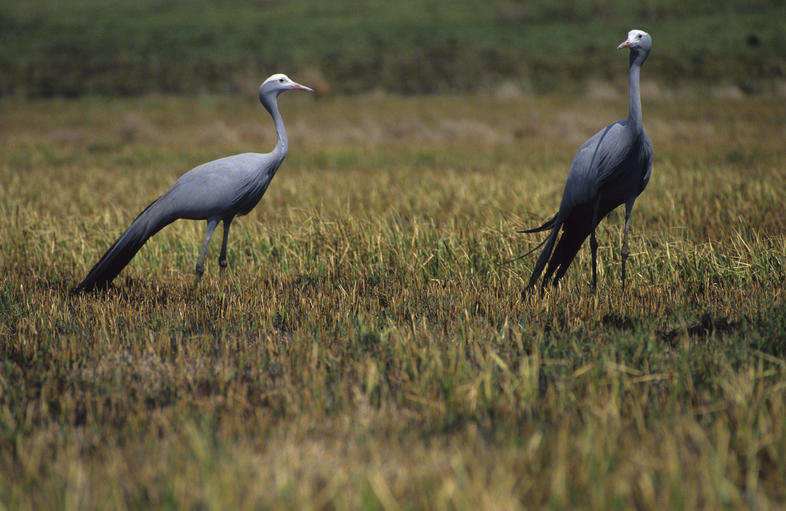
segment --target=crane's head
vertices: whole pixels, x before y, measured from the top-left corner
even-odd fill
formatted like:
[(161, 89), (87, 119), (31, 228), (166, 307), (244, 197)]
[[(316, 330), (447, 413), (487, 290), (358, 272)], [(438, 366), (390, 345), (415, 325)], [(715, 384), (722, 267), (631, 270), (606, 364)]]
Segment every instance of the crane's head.
[(282, 92), (289, 90), (301, 90), (309, 92), (313, 92), (312, 89), (293, 81), (284, 74), (278, 73), (270, 76), (260, 85), (259, 92), (259, 97), (263, 104), (265, 103), (265, 98), (275, 98)]
[(627, 39), (620, 44), (617, 48), (620, 49), (628, 47), (635, 53), (641, 51), (648, 54), (652, 46), (652, 40), (650, 34), (641, 30), (635, 29), (628, 32)]

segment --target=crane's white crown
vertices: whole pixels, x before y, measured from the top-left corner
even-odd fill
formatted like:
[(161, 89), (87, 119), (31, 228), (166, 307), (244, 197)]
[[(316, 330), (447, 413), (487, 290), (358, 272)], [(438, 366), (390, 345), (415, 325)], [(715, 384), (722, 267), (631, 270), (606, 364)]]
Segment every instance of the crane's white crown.
[(627, 42), (631, 44), (639, 40), (645, 36), (649, 35), (648, 33), (638, 29), (635, 29), (628, 32)]
[(285, 83), (289, 83), (293, 81), (290, 78), (284, 74), (280, 73), (276, 73), (267, 78), (262, 84), (263, 85), (269, 82), (281, 80), (284, 80)]

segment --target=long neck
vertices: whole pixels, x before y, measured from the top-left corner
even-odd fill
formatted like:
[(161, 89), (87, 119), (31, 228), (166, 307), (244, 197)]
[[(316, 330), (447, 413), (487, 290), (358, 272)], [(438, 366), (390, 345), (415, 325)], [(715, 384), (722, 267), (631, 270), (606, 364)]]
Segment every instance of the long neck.
[(277, 142), (272, 154), (275, 154), (279, 160), (283, 160), (288, 151), (288, 139), (286, 129), (278, 108), (276, 96), (271, 97), (266, 97), (262, 102), (263, 106), (267, 109), (273, 119), (277, 136)]
[(641, 66), (644, 60), (631, 51), (629, 73), (629, 108), (627, 124), (629, 128), (634, 130), (637, 133), (641, 131), (643, 126), (642, 119), (642, 111), (639, 86)]

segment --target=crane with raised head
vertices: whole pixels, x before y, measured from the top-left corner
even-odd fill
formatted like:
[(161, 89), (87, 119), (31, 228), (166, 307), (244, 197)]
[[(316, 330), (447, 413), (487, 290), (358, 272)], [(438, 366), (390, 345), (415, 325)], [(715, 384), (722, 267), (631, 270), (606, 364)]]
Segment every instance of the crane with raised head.
[(157, 199), (145, 208), (89, 272), (87, 276), (72, 292), (79, 293), (108, 287), (111, 282), (131, 260), (149, 238), (177, 219), (207, 220), (206, 238), (196, 265), (196, 282), (198, 283), (204, 271), (204, 263), (212, 235), (219, 222), (223, 222), (223, 238), (218, 262), (222, 272), (227, 265), (226, 252), (230, 225), (235, 217), (249, 213), (260, 200), (287, 154), (288, 142), (286, 130), (278, 108), (278, 95), (285, 91), (296, 90), (313, 91), (309, 88), (295, 82), (283, 74), (273, 74), (259, 86), (259, 100), (273, 118), (277, 139), (275, 148), (270, 153), (245, 153), (222, 158), (199, 165), (181, 176)]
[(625, 221), (621, 254), (622, 270), (621, 277), (623, 290), (625, 285), (630, 217), (635, 200), (647, 185), (651, 175), (653, 156), (652, 144), (643, 126), (639, 85), (641, 68), (653, 47), (650, 34), (640, 30), (631, 30), (617, 49), (629, 48), (629, 106), (627, 119), (610, 124), (587, 140), (579, 149), (570, 167), (558, 212), (541, 226), (521, 232), (532, 233), (550, 231), (549, 236), (532, 251), (542, 247), (527, 288), (534, 287), (546, 267), (541, 284), (543, 289), (552, 277), (555, 285), (565, 273), (588, 235), (590, 239), (593, 291), (597, 285), (597, 244), (595, 232), (598, 223), (619, 205), (625, 204)]

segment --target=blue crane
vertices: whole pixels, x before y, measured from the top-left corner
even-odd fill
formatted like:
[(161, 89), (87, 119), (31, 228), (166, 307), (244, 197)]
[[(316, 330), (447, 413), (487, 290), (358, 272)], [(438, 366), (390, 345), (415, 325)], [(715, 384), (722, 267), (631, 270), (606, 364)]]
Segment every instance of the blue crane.
[(264, 80), (259, 89), (259, 100), (273, 118), (277, 135), (277, 144), (271, 153), (244, 153), (215, 160), (198, 166), (185, 173), (157, 199), (144, 209), (91, 270), (86, 277), (72, 292), (79, 293), (108, 287), (111, 282), (131, 260), (149, 238), (177, 219), (207, 220), (206, 238), (196, 265), (196, 282), (198, 283), (204, 271), (204, 262), (212, 235), (219, 222), (223, 222), (223, 237), (219, 260), (221, 271), (227, 266), (226, 251), (230, 225), (234, 217), (249, 213), (261, 199), (288, 151), (288, 140), (286, 130), (278, 108), (277, 100), (280, 93), (289, 90), (313, 91), (309, 88), (295, 82), (283, 74), (275, 74)]
[(621, 253), (622, 269), (622, 288), (625, 289), (626, 263), (628, 255), (628, 235), (631, 213), (635, 200), (647, 185), (651, 175), (653, 156), (652, 144), (643, 126), (639, 85), (640, 71), (651, 50), (652, 40), (649, 34), (640, 30), (631, 30), (626, 39), (617, 49), (629, 48), (629, 106), (627, 119), (610, 124), (587, 140), (579, 149), (570, 167), (558, 212), (541, 226), (521, 232), (531, 233), (550, 231), (549, 236), (532, 251), (542, 247), (527, 288), (534, 288), (548, 262), (541, 284), (543, 289), (552, 277), (554, 285), (565, 274), (585, 239), (590, 236), (593, 291), (597, 285), (597, 243), (595, 233), (597, 225), (610, 212), (621, 204), (625, 204), (624, 234)]

